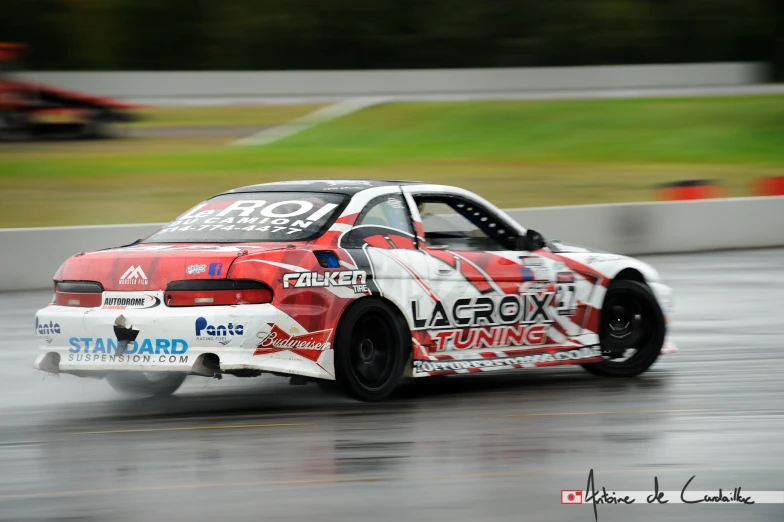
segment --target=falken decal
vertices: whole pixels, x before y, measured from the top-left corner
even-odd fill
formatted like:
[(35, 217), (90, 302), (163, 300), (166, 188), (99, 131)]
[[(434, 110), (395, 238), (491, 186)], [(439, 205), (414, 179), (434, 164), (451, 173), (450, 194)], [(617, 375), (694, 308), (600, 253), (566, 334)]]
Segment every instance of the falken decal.
[(348, 271), (340, 271), (326, 272), (322, 275), (317, 272), (299, 272), (287, 273), (282, 276), (282, 284), (284, 289), (295, 288), (326, 287), (341, 287), (352, 286), (356, 292), (366, 292), (367, 276), (366, 272), (362, 270), (350, 270)]

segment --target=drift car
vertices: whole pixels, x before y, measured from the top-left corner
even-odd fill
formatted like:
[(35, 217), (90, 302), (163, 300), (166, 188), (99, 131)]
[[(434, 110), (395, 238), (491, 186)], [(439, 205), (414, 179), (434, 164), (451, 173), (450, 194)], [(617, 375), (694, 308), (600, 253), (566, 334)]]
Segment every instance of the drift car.
[(36, 332), (41, 344), (34, 367), (47, 372), (104, 378), (119, 391), (146, 394), (172, 394), (189, 374), (210, 377), (273, 374), (291, 376), (294, 383), (331, 381), (359, 400), (380, 400), (388, 395), (402, 379), (575, 364), (598, 376), (631, 377), (647, 371), (663, 350), (671, 292), (652, 267), (635, 259), (547, 241), (477, 195), (460, 188), (402, 181), (320, 180), (271, 183), (234, 189), (202, 202), (147, 238), (127, 246), (77, 254), (66, 261), (54, 276), (54, 302), (36, 313)]

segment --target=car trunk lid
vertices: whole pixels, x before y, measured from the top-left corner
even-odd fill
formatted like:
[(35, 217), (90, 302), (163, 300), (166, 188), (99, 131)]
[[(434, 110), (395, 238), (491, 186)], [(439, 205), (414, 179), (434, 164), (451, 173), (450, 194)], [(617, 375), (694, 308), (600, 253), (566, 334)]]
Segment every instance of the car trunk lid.
[(69, 259), (64, 265), (57, 279), (63, 281), (92, 281), (99, 282), (105, 290), (118, 291), (164, 290), (169, 282), (193, 279), (226, 279), (231, 265), (240, 256), (291, 247), (284, 243), (247, 245), (225, 244), (141, 244), (79, 254)]

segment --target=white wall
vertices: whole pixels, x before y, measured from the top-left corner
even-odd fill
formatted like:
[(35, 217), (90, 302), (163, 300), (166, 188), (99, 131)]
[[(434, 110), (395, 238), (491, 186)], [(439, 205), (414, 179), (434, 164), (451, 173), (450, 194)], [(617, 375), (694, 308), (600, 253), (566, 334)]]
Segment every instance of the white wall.
[(761, 63), (716, 63), (710, 64), (646, 65), (570, 67), (413, 70), (328, 71), (168, 72), (36, 72), (21, 74), (22, 78), (59, 87), (105, 96), (124, 98), (168, 98), (191, 97), (205, 98), (248, 97), (286, 97), (307, 96), (340, 97), (361, 96), (486, 93), (619, 89), (640, 89), (733, 86), (747, 85), (768, 81), (768, 67)]
[[(784, 197), (734, 198), (688, 202), (664, 202), (513, 209), (507, 211), (525, 227), (535, 229), (550, 239), (557, 239), (603, 250), (630, 255), (691, 252), (726, 249), (784, 246)], [(156, 224), (14, 229), (0, 229), (0, 291), (51, 288), (52, 276), (66, 258), (78, 252), (127, 244), (151, 234), (160, 226)]]

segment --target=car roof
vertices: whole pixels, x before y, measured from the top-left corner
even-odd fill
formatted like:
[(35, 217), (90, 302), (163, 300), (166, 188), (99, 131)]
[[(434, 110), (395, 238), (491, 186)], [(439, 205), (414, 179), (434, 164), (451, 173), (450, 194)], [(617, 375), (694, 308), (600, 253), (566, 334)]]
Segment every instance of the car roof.
[(426, 182), (403, 180), (352, 179), (341, 180), (337, 179), (318, 179), (314, 180), (297, 180), (276, 182), (245, 186), (227, 191), (221, 194), (263, 192), (324, 192), (344, 194), (352, 196), (357, 193), (372, 188), (422, 184)]

